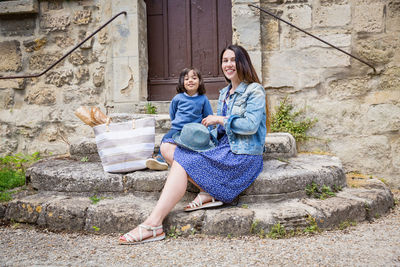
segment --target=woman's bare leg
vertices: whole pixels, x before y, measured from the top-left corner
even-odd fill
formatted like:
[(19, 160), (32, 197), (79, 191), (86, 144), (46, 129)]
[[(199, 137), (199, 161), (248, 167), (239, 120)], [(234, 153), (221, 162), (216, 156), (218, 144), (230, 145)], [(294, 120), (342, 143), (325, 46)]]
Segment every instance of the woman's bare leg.
[[(142, 223), (145, 225), (155, 227), (161, 225), (164, 219), (184, 195), (186, 190), (188, 177), (186, 172), (182, 166), (178, 162), (173, 161), (170, 172), (167, 179), (160, 197), (157, 203), (149, 217)], [(143, 239), (152, 236), (152, 231), (144, 231), (142, 228), (143, 232)], [(138, 227), (129, 232), (134, 236), (139, 237), (139, 232)], [(157, 230), (157, 234), (162, 234), (162, 229)], [(121, 237), (120, 240), (125, 241), (125, 237)]]
[(172, 165), (174, 158), (174, 153), (177, 146), (177, 145), (170, 143), (162, 143), (160, 147), (160, 150), (162, 155), (169, 165), (172, 166)]

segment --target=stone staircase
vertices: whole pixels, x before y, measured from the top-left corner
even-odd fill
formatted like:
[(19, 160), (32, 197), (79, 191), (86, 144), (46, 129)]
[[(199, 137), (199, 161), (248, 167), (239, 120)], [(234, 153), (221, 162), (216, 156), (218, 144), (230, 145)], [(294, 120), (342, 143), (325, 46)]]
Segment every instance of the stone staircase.
[[(357, 188), (348, 187), (345, 174), (339, 159), (333, 156), (301, 153), (297, 155), (295, 140), (290, 134), (284, 133), (267, 134), (263, 171), (251, 186), (241, 194), (236, 202), (216, 209), (200, 210), (188, 213), (182, 211), (185, 204), (194, 198), (198, 190), (194, 186), (189, 185), (185, 196), (168, 216), (164, 222), (164, 231), (177, 231), (184, 235), (199, 233), (213, 235), (230, 235), (237, 236), (260, 232), (266, 233), (278, 223), (288, 229), (302, 229), (316, 222), (320, 228), (329, 228), (338, 226), (341, 222), (369, 220), (387, 213), (394, 204), (392, 193), (381, 181), (374, 179), (365, 180), (362, 186)], [(86, 138), (70, 146), (70, 157), (41, 160), (28, 169), (27, 176), (33, 191), (0, 206), (0, 220), (32, 224), (52, 230), (83, 231), (93, 233), (119, 233), (128, 231), (145, 219), (155, 204), (169, 172), (144, 170), (125, 174), (112, 174), (104, 172), (98, 156), (94, 139)], [(322, 185), (341, 187), (342, 189), (336, 196), (323, 200), (307, 197), (305, 187), (313, 182)], [(169, 116), (165, 115), (154, 115), (156, 119), (157, 147), (162, 136), (170, 127)], [(137, 115), (113, 114), (113, 121), (122, 121), (150, 115), (136, 114)]]

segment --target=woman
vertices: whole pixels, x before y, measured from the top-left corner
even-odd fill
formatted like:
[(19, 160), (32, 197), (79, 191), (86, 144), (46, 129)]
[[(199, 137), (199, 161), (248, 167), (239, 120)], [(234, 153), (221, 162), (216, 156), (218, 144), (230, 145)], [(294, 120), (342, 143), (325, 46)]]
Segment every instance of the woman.
[(128, 233), (120, 237), (120, 244), (135, 244), (165, 239), (162, 227), (163, 220), (185, 194), (188, 180), (200, 189), (200, 194), (184, 209), (188, 211), (220, 205), (224, 202), (228, 203), (232, 201), (253, 182), (262, 170), (263, 164), (262, 156), (266, 131), (265, 92), (252, 65), (249, 55), (243, 47), (235, 45), (230, 45), (221, 52), (221, 65), (225, 78), (230, 84), (220, 91), (217, 115), (209, 115), (201, 121), (204, 126), (217, 126), (215, 133), (219, 142), (216, 148), (202, 152), (198, 152), (180, 147), (173, 143), (163, 143), (161, 147), (162, 154), (171, 166), (170, 172), (159, 200), (149, 217), (140, 225)]

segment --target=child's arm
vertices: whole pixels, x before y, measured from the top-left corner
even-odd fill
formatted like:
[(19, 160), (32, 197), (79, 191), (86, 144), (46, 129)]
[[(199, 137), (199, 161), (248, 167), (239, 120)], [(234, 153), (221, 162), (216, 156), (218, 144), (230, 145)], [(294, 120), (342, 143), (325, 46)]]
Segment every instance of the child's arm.
[(205, 118), (209, 115), (213, 115), (213, 111), (210, 103), (207, 97), (205, 95), (205, 99), (203, 107), (203, 118)]
[(177, 109), (177, 102), (178, 102), (176, 98), (177, 97), (174, 97), (171, 102), (170, 105), (169, 109), (169, 113), (171, 121), (173, 121), (175, 118), (176, 113)]

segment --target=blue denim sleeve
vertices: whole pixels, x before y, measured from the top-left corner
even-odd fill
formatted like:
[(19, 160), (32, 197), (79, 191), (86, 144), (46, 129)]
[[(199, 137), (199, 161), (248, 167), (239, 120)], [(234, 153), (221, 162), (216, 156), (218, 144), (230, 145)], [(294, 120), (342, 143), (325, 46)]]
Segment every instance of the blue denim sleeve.
[(256, 133), (259, 127), (265, 111), (265, 89), (260, 85), (255, 87), (249, 95), (246, 101), (247, 105), (246, 106), (245, 113), (241, 116), (233, 114), (224, 120), (224, 126), (227, 131), (231, 131), (236, 134), (245, 135), (251, 135)]

